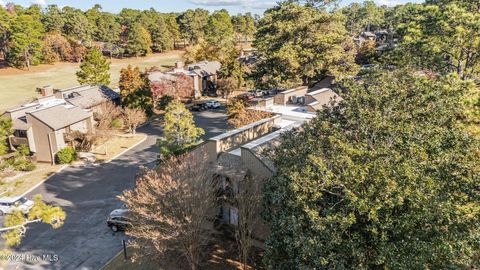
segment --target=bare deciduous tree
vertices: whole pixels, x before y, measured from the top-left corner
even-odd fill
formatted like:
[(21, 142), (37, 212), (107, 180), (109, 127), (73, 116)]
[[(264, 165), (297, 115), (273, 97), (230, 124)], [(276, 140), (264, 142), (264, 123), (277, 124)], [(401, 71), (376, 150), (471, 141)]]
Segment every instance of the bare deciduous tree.
[(238, 81), (233, 78), (224, 78), (226, 79), (222, 79), (218, 80), (217, 89), (217, 90), (223, 97), (224, 98), (228, 100), (229, 97), (233, 92), (238, 90), (239, 89), (238, 85)]
[(121, 116), (122, 112), (121, 107), (120, 107), (116, 104), (110, 101), (106, 102), (101, 105), (99, 110), (95, 113), (95, 119), (97, 122), (97, 130), (103, 131), (107, 131), (111, 130), (111, 125), (113, 121)]
[(138, 125), (146, 121), (147, 118), (145, 113), (142, 109), (136, 108), (130, 108), (126, 107), (123, 112), (123, 119), (124, 123), (128, 128), (129, 132), (134, 134), (136, 133), (136, 129)]
[(211, 225), (209, 218), (214, 216), (216, 199), (214, 183), (207, 167), (201, 159), (196, 159), (191, 153), (177, 157), (173, 157), (166, 161), (157, 170), (145, 170), (137, 180), (135, 189), (124, 192), (119, 198), (125, 202), (130, 210), (132, 223), (131, 229), (127, 230), (127, 234), (134, 237), (133, 245), (141, 248), (143, 255), (153, 254), (164, 256), (174, 253), (179, 253), (185, 257), (192, 270), (198, 269), (200, 263), (202, 252), (210, 239)]
[(236, 229), (235, 236), (238, 244), (239, 252), (243, 270), (248, 270), (248, 260), (250, 251), (253, 244), (254, 238), (253, 232), (262, 222), (261, 213), (262, 197), (261, 189), (262, 181), (248, 174), (239, 184), (239, 190), (235, 197), (235, 199), (238, 211), (238, 225)]

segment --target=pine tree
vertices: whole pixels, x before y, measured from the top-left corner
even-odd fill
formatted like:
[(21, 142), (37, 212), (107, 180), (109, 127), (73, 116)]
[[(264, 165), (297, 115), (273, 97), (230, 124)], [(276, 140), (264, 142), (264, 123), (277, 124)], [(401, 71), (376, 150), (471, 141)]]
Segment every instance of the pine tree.
[(152, 43), (152, 39), (149, 32), (139, 23), (134, 23), (130, 28), (127, 33), (127, 39), (126, 50), (128, 54), (138, 57), (139, 56), (144, 56), (152, 52), (151, 49)]
[(84, 60), (80, 66), (80, 70), (76, 73), (78, 82), (81, 84), (102, 85), (110, 85), (110, 63), (102, 54), (97, 48), (93, 48), (86, 54)]
[(40, 54), (44, 29), (42, 23), (33, 16), (24, 14), (19, 16), (13, 21), (11, 31), (12, 34), (10, 38), (9, 47), (7, 57), (7, 61), (14, 66), (19, 67), (27, 67), (28, 70), (32, 64), (40, 64)]

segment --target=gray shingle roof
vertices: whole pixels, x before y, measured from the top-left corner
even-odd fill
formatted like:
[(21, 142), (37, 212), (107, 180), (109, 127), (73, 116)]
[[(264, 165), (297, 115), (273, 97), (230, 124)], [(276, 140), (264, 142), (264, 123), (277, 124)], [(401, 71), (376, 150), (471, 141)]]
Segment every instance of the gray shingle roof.
[(77, 106), (87, 109), (108, 101), (112, 101), (119, 98), (119, 94), (111, 89), (105, 86), (90, 86), (73, 91), (72, 94), (75, 96), (71, 98), (66, 98), (66, 101), (71, 104)]
[(35, 111), (29, 112), (26, 113), (31, 115), (45, 124), (54, 130), (58, 130), (71, 125), (92, 117), (93, 113), (77, 107), (69, 105), (59, 105)]

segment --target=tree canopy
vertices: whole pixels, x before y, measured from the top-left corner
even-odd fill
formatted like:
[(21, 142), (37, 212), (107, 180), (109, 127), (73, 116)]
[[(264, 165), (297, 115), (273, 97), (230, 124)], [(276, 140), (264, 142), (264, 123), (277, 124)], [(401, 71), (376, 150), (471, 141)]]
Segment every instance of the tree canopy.
[(254, 47), (258, 49), (259, 63), (255, 66), (254, 75), (258, 88), (280, 87), (288, 87), (307, 84), (326, 75), (333, 75), (339, 78), (354, 74), (357, 68), (354, 62), (354, 55), (353, 44), (347, 34), (344, 24), (344, 17), (339, 13), (329, 13), (312, 7), (286, 2), (266, 11), (264, 17), (260, 20), (254, 43)]
[(298, 130), (289, 132), (282, 136), (282, 141), (272, 157), (278, 170), (277, 175), (267, 181), (265, 188), (265, 216), (272, 230), (266, 245), (265, 261), (268, 269), (447, 269), (478, 268), (480, 207), (479, 186), (479, 141), (458, 127), (463, 108), (462, 99), (468, 87), (454, 76), (436, 77), (421, 77), (404, 70), (392, 71), (374, 71), (363, 78), (361, 82), (350, 80), (343, 83), (341, 94), (343, 100), (336, 106), (319, 111), (316, 118)]
[(110, 63), (102, 54), (97, 48), (94, 48), (86, 54), (84, 61), (80, 64), (80, 70), (76, 73), (79, 84), (104, 85), (110, 85)]

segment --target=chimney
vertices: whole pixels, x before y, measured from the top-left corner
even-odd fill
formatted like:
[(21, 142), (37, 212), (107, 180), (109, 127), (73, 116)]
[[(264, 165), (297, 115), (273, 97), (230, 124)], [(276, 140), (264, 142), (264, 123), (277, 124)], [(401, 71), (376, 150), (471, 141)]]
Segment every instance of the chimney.
[(53, 87), (49, 85), (47, 86), (39, 87), (38, 89), (42, 97), (43, 96), (49, 96), (54, 94)]

